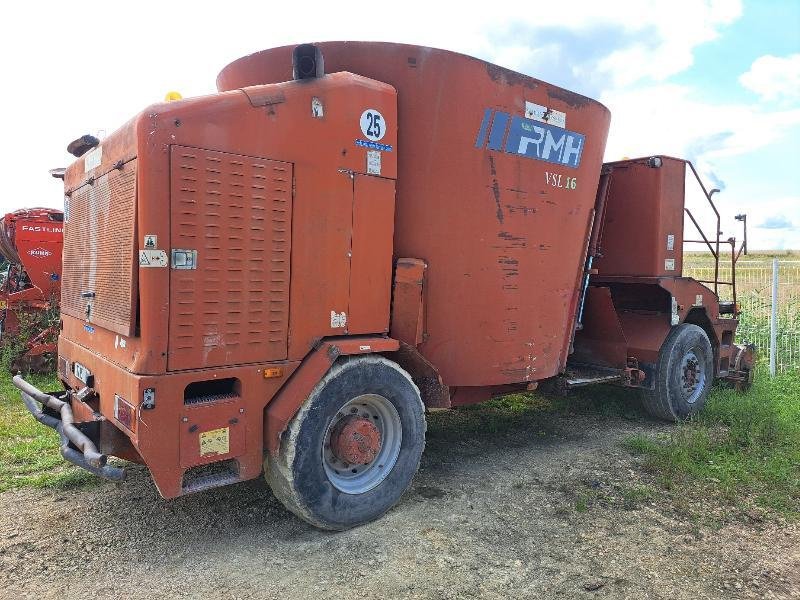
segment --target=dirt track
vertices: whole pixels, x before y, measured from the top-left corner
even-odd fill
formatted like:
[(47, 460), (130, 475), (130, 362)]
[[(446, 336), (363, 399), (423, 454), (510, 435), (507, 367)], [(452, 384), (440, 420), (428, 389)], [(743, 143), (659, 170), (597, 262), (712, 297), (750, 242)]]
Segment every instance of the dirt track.
[(800, 528), (767, 522), (728, 521), (722, 528), (705, 526), (700, 512), (665, 497), (641, 498), (632, 492), (648, 477), (618, 443), (630, 434), (669, 427), (641, 419), (631, 420), (593, 416), (566, 417), (532, 410), (513, 422), (499, 424), (478, 411), (432, 415), (423, 467), (400, 505), (378, 522), (344, 533), (320, 533), (281, 508), (261, 479), (168, 502), (159, 498), (144, 468), (132, 468), (124, 485), (103, 484), (70, 491), (17, 490), (0, 494), (0, 597), (136, 598), (191, 597), (256, 598), (331, 598), (335, 597), (494, 598), (800, 598)]

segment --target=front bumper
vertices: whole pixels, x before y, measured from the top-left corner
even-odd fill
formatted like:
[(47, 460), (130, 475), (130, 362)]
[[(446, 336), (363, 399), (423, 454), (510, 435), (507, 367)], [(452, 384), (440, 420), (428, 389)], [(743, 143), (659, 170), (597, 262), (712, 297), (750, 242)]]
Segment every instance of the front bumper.
[(75, 426), (70, 403), (54, 395), (43, 392), (23, 379), (20, 374), (13, 377), (13, 384), (20, 390), (21, 398), (32, 415), (41, 423), (56, 430), (61, 438), (60, 452), (64, 459), (100, 477), (114, 481), (122, 481), (125, 477), (125, 469), (107, 465), (107, 455), (100, 453), (93, 442)]

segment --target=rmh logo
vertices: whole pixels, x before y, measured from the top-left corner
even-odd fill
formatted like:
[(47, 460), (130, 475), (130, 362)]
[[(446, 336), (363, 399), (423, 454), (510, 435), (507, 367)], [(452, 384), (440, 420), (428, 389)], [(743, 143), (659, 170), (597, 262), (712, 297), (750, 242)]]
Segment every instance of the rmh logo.
[(480, 148), (486, 147), (491, 150), (502, 150), (508, 153), (521, 155), (529, 158), (567, 166), (575, 168), (579, 166), (584, 143), (584, 135), (545, 123), (517, 116), (512, 116), (507, 113), (486, 108), (476, 140), (475, 147)]

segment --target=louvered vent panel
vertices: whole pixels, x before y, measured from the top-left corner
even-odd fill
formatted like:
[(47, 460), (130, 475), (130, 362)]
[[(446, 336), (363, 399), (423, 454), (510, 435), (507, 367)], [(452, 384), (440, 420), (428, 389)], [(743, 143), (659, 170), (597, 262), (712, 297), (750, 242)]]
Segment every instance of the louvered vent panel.
[(63, 313), (86, 320), (90, 323), (126, 336), (132, 335), (134, 326), (134, 239), (136, 200), (136, 159), (124, 164), (121, 170), (116, 169), (75, 190), (67, 200), (68, 205), (65, 217), (61, 309)]
[(197, 268), (189, 271), (171, 268), (169, 370), (175, 370), (277, 360), (286, 358), (289, 298), (289, 267), (291, 218), (292, 164), (265, 159), (173, 145), (171, 157), (171, 245), (173, 249), (197, 250)]

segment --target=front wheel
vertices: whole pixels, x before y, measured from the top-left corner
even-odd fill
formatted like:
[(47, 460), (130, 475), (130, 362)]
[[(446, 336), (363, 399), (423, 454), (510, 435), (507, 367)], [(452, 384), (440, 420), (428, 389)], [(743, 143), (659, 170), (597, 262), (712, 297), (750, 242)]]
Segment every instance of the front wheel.
[(324, 529), (343, 530), (378, 518), (394, 505), (409, 486), (419, 464), (425, 441), (426, 421), (419, 391), (408, 374), (395, 363), (379, 356), (362, 356), (338, 361), (306, 400), (283, 434), (277, 456), (269, 455), (265, 462), (265, 475), (277, 498), (289, 509), (307, 522)]
[(655, 417), (671, 421), (683, 420), (692, 416), (700, 411), (705, 403), (713, 381), (714, 373), (713, 350), (708, 337), (703, 329), (693, 324), (682, 324), (673, 329), (661, 347), (654, 374), (655, 386), (653, 390), (643, 390), (644, 407)]

